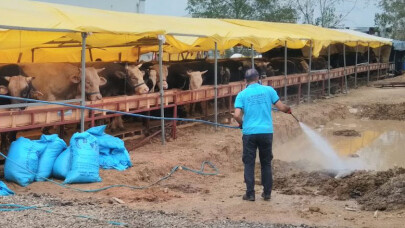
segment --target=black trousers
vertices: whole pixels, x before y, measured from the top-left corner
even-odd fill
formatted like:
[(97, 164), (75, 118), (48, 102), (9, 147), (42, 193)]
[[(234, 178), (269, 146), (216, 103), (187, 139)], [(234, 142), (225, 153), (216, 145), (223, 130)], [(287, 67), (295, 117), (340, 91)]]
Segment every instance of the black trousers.
[(249, 196), (256, 194), (254, 188), (255, 182), (255, 168), (256, 152), (259, 148), (259, 155), (261, 166), (261, 175), (263, 190), (266, 195), (271, 195), (273, 181), (272, 174), (271, 162), (273, 158), (272, 150), (272, 146), (273, 134), (254, 134), (252, 135), (243, 135), (243, 153), (242, 160), (244, 164), (244, 177), (247, 189), (245, 193)]

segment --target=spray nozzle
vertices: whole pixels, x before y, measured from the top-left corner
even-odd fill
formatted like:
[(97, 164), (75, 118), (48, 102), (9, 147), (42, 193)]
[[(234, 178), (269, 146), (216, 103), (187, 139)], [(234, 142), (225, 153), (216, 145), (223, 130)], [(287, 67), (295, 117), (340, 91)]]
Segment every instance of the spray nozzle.
[(296, 120), (298, 121), (296, 122), (300, 122), (296, 116), (295, 116), (291, 113), (290, 113), (295, 119)]

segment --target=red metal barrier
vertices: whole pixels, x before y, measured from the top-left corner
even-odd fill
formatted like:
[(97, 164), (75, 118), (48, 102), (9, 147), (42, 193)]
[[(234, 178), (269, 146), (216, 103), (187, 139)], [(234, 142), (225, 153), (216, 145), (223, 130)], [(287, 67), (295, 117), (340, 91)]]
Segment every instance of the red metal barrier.
[[(53, 105), (43, 105), (45, 106), (29, 107), (25, 110), (17, 111), (0, 111), (0, 132), (16, 131), (40, 128), (50, 126), (57, 126), (78, 123), (80, 122), (80, 110), (68, 107)], [(101, 101), (91, 102), (87, 102), (87, 106), (91, 107), (131, 113), (137, 113), (150, 111), (159, 109), (160, 105), (159, 92), (145, 95), (125, 96), (103, 98)], [(199, 89), (190, 91), (174, 90), (165, 91), (164, 99), (165, 101), (164, 108), (174, 108), (174, 117), (177, 117), (177, 107), (180, 105), (195, 103), (214, 99), (214, 86), (203, 86)], [(218, 98), (229, 97), (229, 109), (232, 109), (231, 105), (232, 97), (236, 95), (245, 88), (244, 82), (233, 82), (226, 85), (218, 85)], [(85, 110), (85, 121), (94, 126), (96, 120), (105, 119), (122, 115), (97, 111), (93, 111)], [(298, 102), (301, 97), (301, 85), (308, 82), (308, 74), (295, 74), (287, 76), (287, 86), (294, 86), (298, 85)], [(263, 79), (262, 84), (269, 85), (275, 88), (283, 88), (285, 83), (284, 76), (276, 76)], [(311, 73), (311, 82), (323, 81), (327, 79), (327, 72), (321, 71)], [(345, 75), (343, 68), (339, 68), (330, 70), (330, 79), (341, 78)], [(392, 64), (386, 63), (380, 64), (370, 64), (370, 70), (387, 69), (392, 69)], [(363, 66), (358, 66), (358, 73), (367, 72), (369, 66), (365, 65)], [(355, 70), (354, 65), (346, 68), (347, 75), (354, 74)], [(173, 121), (172, 135), (175, 137), (176, 125), (176, 121)]]

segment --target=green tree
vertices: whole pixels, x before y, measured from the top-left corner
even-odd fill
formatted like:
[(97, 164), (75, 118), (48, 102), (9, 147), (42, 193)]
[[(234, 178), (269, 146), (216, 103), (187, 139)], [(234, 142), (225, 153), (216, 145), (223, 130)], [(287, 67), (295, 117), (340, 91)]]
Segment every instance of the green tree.
[(188, 0), (186, 9), (192, 17), (217, 18), (228, 18), (239, 19), (258, 20), (282, 22), (297, 22), (296, 10), (291, 5), (290, 1), (274, 0)]
[(267, 0), (257, 0), (253, 2), (254, 14), (254, 19), (263, 21), (280, 22), (285, 22), (296, 23), (298, 19), (298, 14), (297, 10), (293, 6), (293, 1)]
[[(303, 23), (316, 25), (324, 27), (336, 27), (341, 26), (342, 21), (346, 18), (348, 14), (352, 12), (355, 7), (357, 3), (357, 0), (353, 3), (351, 8), (348, 12), (342, 13), (337, 13), (336, 7), (340, 4), (346, 3), (342, 0), (296, 0), (297, 9), (301, 16)], [(317, 17), (314, 15), (319, 15)]]
[(405, 0), (380, 0), (379, 5), (383, 12), (379, 14), (376, 14), (375, 19), (376, 26), (378, 26), (383, 36), (395, 39), (401, 40), (405, 40)]

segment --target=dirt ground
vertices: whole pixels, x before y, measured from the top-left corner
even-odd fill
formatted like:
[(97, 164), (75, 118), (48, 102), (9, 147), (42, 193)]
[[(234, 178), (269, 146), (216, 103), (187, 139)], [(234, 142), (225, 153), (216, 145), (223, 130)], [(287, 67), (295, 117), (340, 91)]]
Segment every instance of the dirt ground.
[[(16, 227), (16, 222), (23, 227), (30, 223), (33, 227), (50, 226), (47, 222), (52, 221), (53, 227), (99, 227), (108, 225), (103, 222), (79, 219), (73, 219), (67, 215), (81, 213), (100, 218), (128, 223), (130, 227), (151, 227), (174, 226), (199, 227), (396, 227), (405, 227), (405, 167), (399, 167), (384, 171), (356, 171), (341, 179), (335, 179), (336, 172), (332, 170), (318, 170), (310, 157), (295, 162), (279, 160), (292, 140), (302, 134), (299, 124), (291, 116), (281, 113), (274, 113), (274, 159), (273, 163), (274, 183), (272, 198), (270, 202), (263, 201), (260, 197), (261, 191), (259, 170), (261, 165), (256, 166), (256, 202), (242, 201), (241, 197), (244, 192), (241, 134), (237, 129), (220, 129), (216, 131), (211, 127), (200, 125), (178, 129), (178, 139), (170, 141), (163, 147), (157, 137), (149, 144), (130, 152), (134, 167), (122, 172), (107, 170), (101, 170), (102, 183), (73, 185), (87, 190), (115, 184), (141, 186), (149, 184), (166, 175), (175, 165), (182, 165), (199, 170), (202, 161), (210, 161), (221, 171), (219, 176), (203, 176), (181, 170), (177, 172), (170, 178), (147, 190), (132, 190), (125, 188), (115, 188), (96, 193), (82, 193), (62, 188), (50, 183), (34, 183), (24, 188), (12, 183), (6, 184), (18, 194), (13, 197), (0, 198), (0, 203), (16, 203), (38, 205), (52, 204), (63, 216), (48, 215), (42, 211), (28, 212), (0, 212), (2, 227)], [(355, 90), (350, 90), (348, 95), (340, 95), (327, 99), (316, 100), (312, 103), (293, 106), (293, 111), (302, 122), (314, 128), (336, 119), (356, 118), (361, 119), (389, 119), (403, 122), (405, 114), (405, 88), (384, 88), (362, 87)], [(20, 222), (29, 219), (32, 223)], [(394, 80), (405, 80), (403, 76)]]

